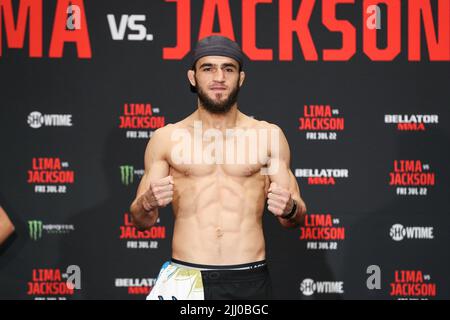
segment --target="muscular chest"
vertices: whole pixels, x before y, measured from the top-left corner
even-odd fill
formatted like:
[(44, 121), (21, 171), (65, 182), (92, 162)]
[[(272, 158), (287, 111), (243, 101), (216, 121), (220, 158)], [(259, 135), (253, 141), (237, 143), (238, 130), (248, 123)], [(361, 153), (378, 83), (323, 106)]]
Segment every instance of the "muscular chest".
[(268, 159), (268, 153), (267, 149), (251, 137), (245, 137), (241, 139), (231, 138), (227, 137), (208, 139), (197, 137), (191, 134), (184, 138), (176, 141), (172, 141), (167, 156), (167, 160), (171, 167), (181, 174), (188, 176), (203, 176), (217, 174), (221, 174), (238, 177), (249, 177), (259, 172), (266, 166)]
[(169, 160), (170, 167), (174, 169), (180, 174), (186, 176), (197, 176), (199, 177), (213, 175), (222, 175), (238, 177), (249, 177), (254, 175), (261, 171), (263, 165), (256, 163), (245, 162), (240, 164), (236, 163), (223, 163), (219, 161), (214, 162), (210, 163), (198, 163), (178, 162)]

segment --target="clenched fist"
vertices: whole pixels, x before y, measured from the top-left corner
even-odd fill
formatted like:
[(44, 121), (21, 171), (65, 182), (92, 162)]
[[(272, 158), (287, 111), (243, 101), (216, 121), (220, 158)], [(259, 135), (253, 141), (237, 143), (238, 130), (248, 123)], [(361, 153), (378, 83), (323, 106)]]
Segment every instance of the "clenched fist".
[(149, 189), (143, 194), (142, 199), (142, 204), (145, 210), (148, 211), (158, 208), (167, 206), (173, 199), (173, 188), (174, 182), (172, 176), (168, 176), (164, 178), (151, 183)]
[(277, 217), (282, 217), (288, 215), (291, 211), (294, 205), (294, 201), (293, 201), (291, 193), (286, 189), (279, 186), (275, 183), (273, 181), (270, 185), (268, 192), (268, 200), (267, 202), (268, 206), (268, 210), (272, 213)]

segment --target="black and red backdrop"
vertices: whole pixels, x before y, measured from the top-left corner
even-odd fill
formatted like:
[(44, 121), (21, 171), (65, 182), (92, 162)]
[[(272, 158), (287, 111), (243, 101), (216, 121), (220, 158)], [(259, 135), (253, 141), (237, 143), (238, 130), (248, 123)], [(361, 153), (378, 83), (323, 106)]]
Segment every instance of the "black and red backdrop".
[[(0, 250), (0, 299), (143, 299), (152, 287), (162, 262), (169, 258), (173, 223), (170, 207), (161, 211), (159, 223), (146, 233), (136, 232), (127, 213), (143, 170), (143, 153), (153, 130), (189, 115), (196, 107), (196, 96), (190, 92), (186, 76), (192, 47), (198, 39), (216, 32), (234, 39), (244, 48), (247, 78), (238, 101), (243, 113), (280, 125), (288, 138), (292, 155), (291, 166), (309, 210), (305, 226), (292, 230), (283, 229), (269, 213), (263, 215), (268, 257), (277, 299), (450, 299), (450, 242), (449, 151), (450, 129), (450, 0), (371, 1), (337, 0), (226, 0), (84, 1), (0, 0), (0, 67), (1, 157), (0, 202), (17, 229)], [(72, 264), (81, 270), (81, 289), (69, 290), (65, 282)], [(371, 290), (366, 286), (374, 265), (379, 267), (381, 288)]]

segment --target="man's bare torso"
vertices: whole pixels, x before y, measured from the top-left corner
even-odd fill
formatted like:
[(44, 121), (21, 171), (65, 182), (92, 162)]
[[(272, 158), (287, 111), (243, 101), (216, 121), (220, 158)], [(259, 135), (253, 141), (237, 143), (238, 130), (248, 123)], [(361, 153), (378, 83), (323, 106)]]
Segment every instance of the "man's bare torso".
[[(265, 259), (265, 248), (262, 224), (262, 218), (269, 181), (268, 176), (261, 174), (260, 170), (264, 165), (250, 160), (248, 148), (246, 148), (244, 163), (221, 161), (224, 163), (204, 163), (180, 163), (174, 160), (172, 153), (173, 149), (178, 142), (171, 139), (175, 130), (188, 130), (194, 142), (194, 130), (195, 113), (182, 121), (166, 127), (164, 136), (167, 143), (167, 148), (164, 153), (166, 161), (169, 165), (169, 174), (173, 176), (174, 182), (173, 210), (175, 219), (172, 253), (173, 258), (194, 263), (221, 265), (238, 264), (257, 261)], [(239, 112), (235, 128), (256, 130), (263, 128), (268, 123), (255, 120)], [(211, 141), (203, 142), (202, 152), (204, 152)], [(203, 126), (202, 130), (211, 129)], [(224, 128), (218, 130), (224, 132)]]

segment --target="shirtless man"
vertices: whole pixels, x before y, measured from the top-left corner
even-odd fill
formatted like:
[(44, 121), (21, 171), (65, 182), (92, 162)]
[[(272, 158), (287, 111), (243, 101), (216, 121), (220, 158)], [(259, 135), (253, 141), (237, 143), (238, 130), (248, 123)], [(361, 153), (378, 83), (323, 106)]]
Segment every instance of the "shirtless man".
[[(286, 139), (280, 128), (264, 121), (258, 121), (238, 111), (237, 96), (246, 76), (242, 70), (243, 54), (239, 46), (233, 41), (221, 36), (211, 36), (200, 40), (194, 51), (192, 68), (187, 74), (191, 86), (196, 89), (198, 100), (197, 110), (181, 121), (158, 129), (148, 143), (145, 153), (145, 173), (139, 185), (136, 197), (130, 208), (134, 223), (140, 230), (148, 229), (156, 223), (159, 214), (158, 209), (172, 203), (174, 215), (174, 226), (172, 250), (172, 259), (163, 265), (156, 283), (147, 299), (269, 299), (271, 295), (271, 283), (265, 259), (265, 243), (262, 225), (262, 213), (267, 199), (268, 209), (284, 227), (295, 227), (303, 221), (306, 210), (296, 179), (290, 169), (290, 150)], [(235, 142), (238, 135), (250, 148), (240, 148)], [(247, 133), (240, 136), (236, 132)], [(264, 139), (262, 133), (268, 133)], [(254, 161), (256, 155), (259, 161)]]

